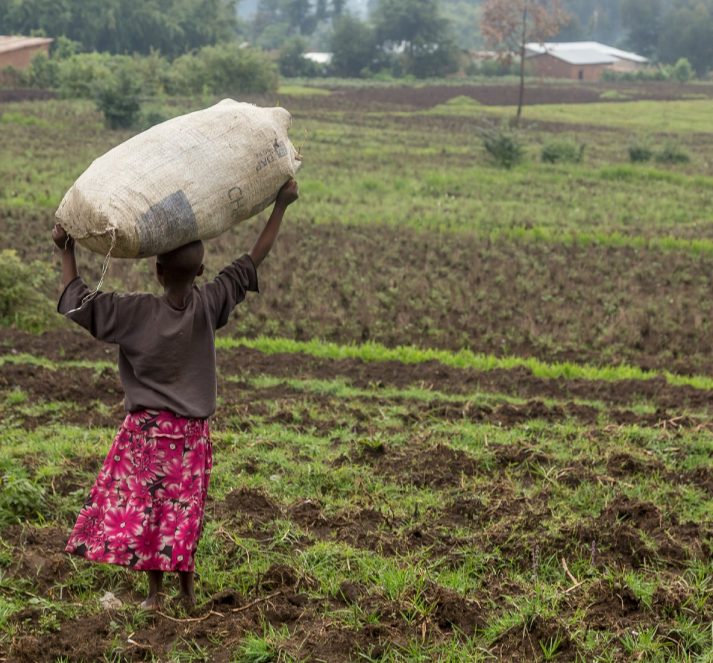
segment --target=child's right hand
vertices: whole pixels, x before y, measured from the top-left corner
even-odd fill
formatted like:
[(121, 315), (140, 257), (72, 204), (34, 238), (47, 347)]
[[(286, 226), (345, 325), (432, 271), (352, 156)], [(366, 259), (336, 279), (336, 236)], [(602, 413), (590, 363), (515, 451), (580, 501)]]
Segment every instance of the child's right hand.
[(60, 224), (55, 224), (55, 225), (52, 231), (52, 238), (56, 246), (62, 251), (70, 251), (74, 249), (74, 240), (65, 230)]
[(299, 196), (298, 183), (293, 179), (289, 179), (282, 187), (278, 193), (276, 202), (285, 206), (286, 207), (298, 200)]

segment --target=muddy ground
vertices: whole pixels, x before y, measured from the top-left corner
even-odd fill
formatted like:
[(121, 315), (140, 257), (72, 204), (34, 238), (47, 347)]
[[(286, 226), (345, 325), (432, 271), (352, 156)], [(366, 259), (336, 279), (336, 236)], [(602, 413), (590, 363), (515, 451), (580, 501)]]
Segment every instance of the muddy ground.
[[(574, 660), (578, 646), (567, 634), (566, 622), (577, 613), (592, 632), (606, 631), (619, 636), (654, 625), (671, 638), (678, 638), (674, 617), (694, 600), (695, 589), (683, 579), (689, 565), (712, 555), (713, 528), (681, 520), (648, 500), (617, 494), (600, 514), (558, 528), (552, 501), (558, 485), (572, 488), (591, 483), (617, 486), (657, 472), (676, 490), (698, 490), (713, 496), (712, 474), (704, 470), (672, 472), (654, 458), (609, 450), (599, 463), (563, 461), (525, 441), (498, 448), (489, 462), (416, 433), (429, 423), (465, 420), (514, 427), (536, 418), (555, 422), (578, 421), (603, 444), (602, 419), (651, 427), (673, 426), (672, 433), (706, 425), (712, 393), (685, 387), (674, 387), (661, 380), (615, 383), (535, 379), (525, 371), (476, 372), (432, 363), (411, 365), (322, 360), (304, 355), (268, 355), (250, 349), (219, 352), (221, 411), (213, 422), (217, 430), (258, 420), (326, 437), (352, 424), (357, 439), (371, 437), (373, 411), (391, 404), (400, 415), (380, 432), (414, 431), (413, 441), (405, 446), (386, 442), (350, 445), (331, 465), (335, 469), (349, 465), (393, 484), (437, 491), (443, 498), (441, 508), (399, 517), (366, 502), (335, 511), (324, 500), (300, 499), (280, 503), (258, 488), (238, 488), (221, 500), (210, 499), (207, 517), (227, 531), (228, 558), (240, 559), (245, 553), (235, 542), (246, 536), (268, 551), (274, 544), (277, 522), (292, 521), (304, 534), (289, 544), (302, 551), (320, 541), (338, 542), (396, 560), (420, 550), (439, 569), (457, 568), (474, 548), (528, 575), (552, 559), (586, 559), (601, 572), (644, 572), (654, 565), (664, 579), (647, 601), (624, 584), (583, 577), (562, 590), (557, 617), (535, 616), (491, 643), (491, 654), (503, 661), (541, 660), (541, 644), (560, 637), (558, 660)], [(308, 661), (346, 662), (366, 651), (375, 659), (414, 640), (434, 644), (480, 632), (502, 611), (502, 596), (524, 595), (528, 589), (509, 580), (495, 564), (473, 597), (465, 597), (432, 581), (424, 586), (420, 599), (432, 607), (426, 616), (410, 617), (412, 596), (392, 599), (358, 582), (343, 582), (331, 596), (319, 592), (315, 579), (288, 565), (272, 565), (248, 591), (225, 589), (210, 596), (191, 616), (156, 615), (133, 627), (124, 612), (94, 612), (84, 617), (61, 619), (47, 630), (47, 611), (40, 602), (12, 615), (16, 635), (0, 656), (10, 661), (96, 661), (110, 651), (128, 661), (167, 657), (176, 644), (191, 642), (210, 652), (210, 661), (231, 661), (229, 653), (248, 633), (261, 632), (265, 624), (288, 629), (280, 650)], [(20, 388), (33, 404), (51, 401), (82, 406), (55, 419), (15, 421), (28, 429), (54, 421), (115, 427), (121, 416), (121, 389), (114, 371), (78, 368), (56, 371), (21, 363), (0, 366), (0, 394)], [(13, 526), (3, 531), (3, 540), (20, 552), (5, 571), (12, 582), (25, 581), (33, 594), (63, 601), (61, 585), (74, 573), (72, 563), (62, 551), (68, 522), (62, 527)], [(376, 396), (342, 400), (300, 391), (282, 382), (272, 387), (254, 388), (245, 380), (258, 375), (286, 378), (342, 379), (363, 388), (420, 386), (455, 396), (477, 390), (529, 398), (522, 405), (496, 401), (481, 407), (462, 401), (424, 402), (397, 399), (391, 403)], [(114, 353), (80, 332), (62, 331), (36, 336), (6, 329), (0, 332), (0, 359), (27, 352), (54, 360), (111, 360)], [(72, 468), (53, 478), (47, 492), (60, 496), (78, 491), (98, 466), (95, 458), (88, 467)], [(378, 616), (378, 621), (355, 628), (334, 624), (328, 612), (355, 608)], [(557, 481), (524, 499), (514, 486), (532, 485), (543, 472)], [(646, 398), (659, 408), (654, 415), (637, 415), (629, 408)], [(486, 487), (476, 495), (460, 488), (464, 479), (485, 479)], [(573, 398), (596, 398), (604, 410), (575, 403)], [(701, 412), (700, 417), (676, 418), (685, 406)], [(119, 598), (132, 602), (139, 598), (128, 586)], [(98, 411), (87, 405), (88, 397), (107, 406)], [(248, 461), (241, 470), (248, 475), (258, 469)], [(29, 467), (41, 467), (41, 459), (26, 458)], [(544, 403), (544, 397), (559, 399), (556, 405)]]
[[(274, 253), (261, 269), (261, 293), (238, 307), (227, 330), (232, 335), (255, 336), (266, 333), (303, 340), (317, 337), (342, 343), (374, 341), (388, 345), (410, 344), (456, 350), (466, 347), (478, 352), (502, 355), (534, 356), (546, 360), (609, 365), (623, 362), (648, 369), (661, 368), (680, 373), (713, 374), (713, 307), (710, 293), (713, 256), (620, 247), (580, 246), (481, 239), (467, 234), (431, 233), (380, 225), (365, 227), (292, 221), (282, 232)], [(50, 225), (50, 216), (24, 219), (19, 211), (8, 211), (18, 232), (11, 240), (26, 260), (54, 261), (38, 229)], [(207, 273), (212, 275), (250, 245), (257, 232), (257, 224), (247, 223), (207, 248)], [(108, 275), (115, 287), (125, 291), (155, 288), (152, 261), (133, 266), (130, 261), (113, 261)], [(81, 270), (88, 282), (98, 282), (100, 262), (80, 251)], [(46, 289), (49, 297), (57, 294), (52, 280)]]

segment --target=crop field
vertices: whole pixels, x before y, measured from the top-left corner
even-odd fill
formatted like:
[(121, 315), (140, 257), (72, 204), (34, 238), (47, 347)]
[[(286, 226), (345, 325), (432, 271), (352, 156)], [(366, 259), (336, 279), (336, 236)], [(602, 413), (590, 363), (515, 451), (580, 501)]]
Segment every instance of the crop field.
[[(64, 192), (91, 160), (131, 134), (107, 130), (90, 103), (51, 99), (0, 101), (0, 227), (3, 231), (1, 284), (19, 257), (33, 288), (31, 317), (18, 312), (0, 332), (0, 661), (224, 661), (237, 663), (375, 661), (713, 661), (713, 87), (702, 84), (533, 85), (519, 135), (527, 151), (525, 162), (509, 171), (491, 163), (480, 136), (512, 112), (512, 85), (336, 86), (291, 85), (259, 104), (280, 103), (294, 113), (292, 136), (304, 155), (299, 202), (290, 208), (278, 244), (260, 272), (261, 295), (248, 297), (218, 336), (219, 405), (212, 423), (215, 462), (204, 531), (197, 557), (199, 605), (189, 614), (172, 602), (173, 584), (160, 614), (139, 611), (146, 578), (114, 567), (88, 564), (63, 552), (67, 535), (124, 414), (115, 350), (68, 326), (53, 314), (58, 262), (49, 239), (54, 210)], [(206, 279), (250, 247), (266, 214), (207, 244)], [(112, 261), (104, 287), (156, 291), (151, 262)], [(581, 163), (551, 164), (540, 161), (542, 147), (562, 139), (585, 147)], [(689, 161), (630, 163), (628, 149), (632, 144), (685, 153)], [(204, 106), (213, 100), (163, 100), (148, 109), (166, 117)], [(103, 257), (79, 250), (80, 269), (88, 282), (98, 282)], [(101, 603), (107, 591), (119, 600), (109, 609)]]

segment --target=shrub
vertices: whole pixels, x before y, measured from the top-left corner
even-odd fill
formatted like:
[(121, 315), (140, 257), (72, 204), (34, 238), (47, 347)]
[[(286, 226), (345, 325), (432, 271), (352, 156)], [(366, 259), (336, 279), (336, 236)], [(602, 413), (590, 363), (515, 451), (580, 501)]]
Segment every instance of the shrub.
[(670, 79), (670, 68), (652, 67), (638, 71), (626, 72), (618, 72), (610, 70), (605, 70), (602, 76), (602, 80), (609, 81), (664, 81)]
[(205, 47), (193, 55), (184, 55), (175, 60), (172, 66), (170, 76), (170, 91), (190, 95), (201, 94), (205, 92), (216, 94), (258, 93), (273, 92), (277, 90), (278, 78), (276, 65), (260, 52), (247, 48), (243, 48), (234, 43)]
[(59, 81), (59, 63), (57, 60), (48, 58), (44, 53), (40, 53), (33, 58), (30, 66), (25, 73), (25, 77), (27, 84), (31, 87), (45, 89), (49, 89), (58, 87)]
[(640, 143), (636, 143), (629, 146), (628, 150), (630, 162), (634, 163), (649, 162), (653, 157), (653, 150), (647, 145)]
[(161, 110), (153, 109), (141, 114), (138, 124), (142, 131), (164, 122), (172, 117), (168, 114)]
[(662, 163), (675, 164), (688, 163), (690, 160), (690, 155), (677, 145), (672, 143), (667, 143), (661, 150), (656, 153), (655, 157), (657, 162)]
[(111, 75), (111, 70), (109, 64), (112, 56), (96, 53), (74, 55), (60, 62), (57, 80), (60, 96), (67, 99), (80, 98), (93, 98), (96, 93), (96, 88), (100, 81), (108, 79)]
[(0, 476), (0, 524), (7, 525), (36, 519), (42, 515), (44, 503), (44, 491), (38, 486), (26, 478), (9, 474)]
[(523, 160), (525, 153), (524, 145), (516, 132), (509, 128), (506, 124), (502, 124), (498, 129), (489, 129), (480, 131), (481, 137), (484, 147), (494, 163), (503, 168), (510, 169), (521, 162)]
[(126, 68), (120, 70), (101, 84), (98, 88), (96, 96), (96, 107), (103, 112), (107, 125), (112, 129), (130, 128), (135, 125), (140, 112), (139, 94), (140, 90), (140, 83), (133, 78)]
[(585, 149), (585, 144), (578, 145), (572, 142), (566, 141), (552, 141), (544, 145), (541, 152), (541, 160), (546, 163), (579, 163), (582, 161)]
[(54, 325), (59, 318), (55, 313), (53, 303), (41, 293), (50, 289), (55, 276), (51, 268), (43, 262), (37, 261), (28, 264), (22, 261), (14, 250), (5, 249), (0, 252), (0, 326), (14, 326), (27, 331), (38, 332), (43, 331)]
[(680, 58), (671, 69), (671, 77), (675, 80), (684, 83), (692, 79), (694, 74), (693, 68), (687, 58)]

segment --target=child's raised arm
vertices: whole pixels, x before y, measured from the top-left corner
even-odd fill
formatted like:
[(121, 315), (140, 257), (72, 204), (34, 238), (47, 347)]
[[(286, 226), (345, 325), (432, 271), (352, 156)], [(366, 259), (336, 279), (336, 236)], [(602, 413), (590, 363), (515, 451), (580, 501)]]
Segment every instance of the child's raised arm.
[(258, 267), (270, 251), (279, 232), (280, 227), (286, 208), (299, 198), (298, 184), (294, 179), (290, 179), (280, 190), (277, 196), (275, 204), (267, 223), (249, 254), (256, 268)]
[(53, 241), (60, 251), (62, 258), (62, 285), (65, 289), (69, 283), (78, 277), (78, 273), (74, 249), (75, 244), (74, 240), (64, 229), (61, 225), (57, 224), (53, 227), (52, 235)]

